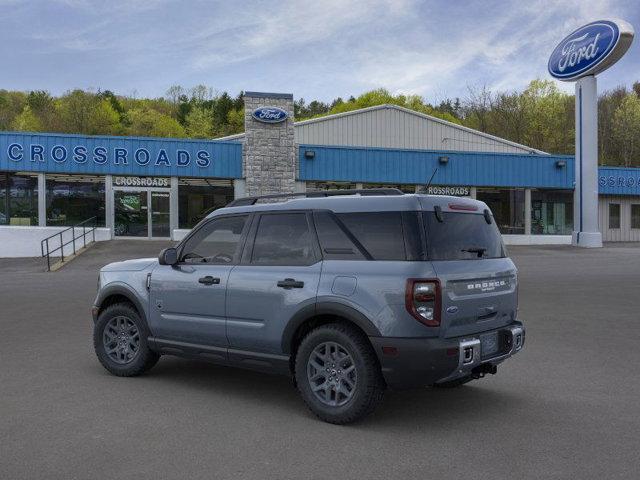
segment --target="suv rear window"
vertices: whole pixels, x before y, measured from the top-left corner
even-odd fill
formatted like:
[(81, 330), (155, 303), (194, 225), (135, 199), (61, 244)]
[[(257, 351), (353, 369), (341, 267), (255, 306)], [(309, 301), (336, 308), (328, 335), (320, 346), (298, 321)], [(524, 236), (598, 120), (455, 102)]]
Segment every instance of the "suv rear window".
[(501, 258), (506, 256), (501, 236), (494, 220), (489, 225), (482, 214), (442, 212), (442, 223), (436, 217), (435, 212), (423, 212), (424, 220), (427, 236), (427, 248), (429, 260), (458, 260), (496, 258)]

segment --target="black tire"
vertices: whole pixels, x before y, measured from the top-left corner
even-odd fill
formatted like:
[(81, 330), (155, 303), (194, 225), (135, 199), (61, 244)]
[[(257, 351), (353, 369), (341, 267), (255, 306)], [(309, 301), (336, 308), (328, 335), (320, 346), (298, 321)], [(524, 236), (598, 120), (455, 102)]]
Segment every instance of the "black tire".
[[(99, 360), (105, 369), (114, 375), (124, 377), (137, 376), (147, 371), (156, 364), (160, 356), (149, 348), (148, 343), (149, 331), (145, 321), (140, 316), (134, 307), (127, 303), (118, 303), (109, 306), (101, 312), (94, 327), (94, 349)], [(107, 352), (105, 328), (113, 322), (124, 321), (125, 318), (132, 331), (137, 331), (137, 351), (130, 353), (130, 358), (116, 360)]]
[(456, 388), (460, 387), (465, 384), (473, 380), (473, 377), (469, 375), (470, 376), (463, 377), (446, 382), (435, 384), (431, 386), (444, 389)]
[[(365, 335), (355, 328), (344, 324), (329, 324), (318, 327), (307, 334), (301, 342), (297, 351), (295, 362), (295, 378), (298, 390), (309, 409), (321, 420), (334, 424), (346, 424), (359, 420), (372, 412), (383, 398), (385, 387), (376, 356)], [(350, 356), (349, 361), (355, 368), (355, 385), (349, 393), (350, 397), (344, 404), (334, 405), (325, 404), (312, 390), (311, 381), (308, 373), (309, 365), (311, 355), (319, 348), (328, 344), (335, 344), (342, 348), (343, 352)], [(324, 370), (317, 369), (318, 374), (324, 375)], [(342, 383), (340, 388), (344, 390), (347, 385)], [(334, 391), (336, 398), (339, 394)]]

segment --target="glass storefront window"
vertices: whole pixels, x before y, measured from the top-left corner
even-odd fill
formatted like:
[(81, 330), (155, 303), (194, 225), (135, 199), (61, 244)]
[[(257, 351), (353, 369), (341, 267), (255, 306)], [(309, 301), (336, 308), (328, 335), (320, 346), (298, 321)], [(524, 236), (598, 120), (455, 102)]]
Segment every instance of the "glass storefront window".
[(306, 182), (306, 190), (309, 191), (339, 190), (352, 189), (357, 189), (356, 183), (344, 182)]
[(573, 228), (573, 192), (569, 190), (532, 190), (531, 197), (532, 204), (531, 219), (531, 234), (537, 234), (564, 235), (571, 235)]
[(504, 189), (478, 188), (476, 198), (486, 203), (492, 211), (498, 227), (502, 234), (524, 234), (524, 189)]
[(5, 225), (9, 223), (8, 219), (9, 217), (8, 204), (7, 183), (7, 174), (3, 172), (0, 172), (0, 225)]
[(223, 207), (228, 203), (234, 199), (234, 190), (231, 180), (188, 179), (182, 178), (179, 179), (178, 194), (179, 228), (190, 229), (215, 209)]
[(620, 219), (621, 205), (618, 203), (609, 203), (609, 229), (620, 229)]
[(37, 175), (31, 174), (0, 172), (0, 224), (4, 225), (21, 226), (38, 226), (38, 186)]
[(96, 226), (105, 226), (105, 179), (101, 176), (78, 176), (46, 175), (46, 210), (47, 214), (46, 221), (47, 226), (72, 226), (96, 216)]
[(640, 204), (631, 204), (631, 228), (634, 229), (640, 229)]
[(368, 183), (364, 183), (362, 187), (366, 189), (389, 188), (395, 188), (401, 190), (402, 192), (411, 194), (416, 193), (416, 186), (413, 184), (388, 184)]
[[(329, 181), (323, 182), (315, 182), (311, 181), (306, 183), (306, 191), (313, 191), (336, 190), (358, 189), (357, 183), (353, 182), (333, 182)], [(362, 189), (392, 188), (396, 188), (406, 193), (415, 193), (416, 189), (416, 186), (412, 184), (393, 184), (371, 183), (362, 183)]]

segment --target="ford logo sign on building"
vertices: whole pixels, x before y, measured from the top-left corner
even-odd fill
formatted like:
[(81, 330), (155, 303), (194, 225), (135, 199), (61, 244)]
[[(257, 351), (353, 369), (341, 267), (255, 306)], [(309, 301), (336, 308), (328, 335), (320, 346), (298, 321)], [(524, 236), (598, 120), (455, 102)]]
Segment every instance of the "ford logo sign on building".
[(549, 73), (558, 80), (571, 81), (586, 75), (595, 75), (611, 66), (621, 58), (630, 46), (634, 35), (633, 27), (625, 21), (600, 20), (592, 22), (577, 29), (560, 42), (551, 55), (548, 64)]
[(288, 113), (284, 110), (280, 108), (276, 107), (259, 107), (254, 110), (252, 114), (253, 118), (258, 121), (265, 123), (277, 123), (285, 121), (288, 117)]

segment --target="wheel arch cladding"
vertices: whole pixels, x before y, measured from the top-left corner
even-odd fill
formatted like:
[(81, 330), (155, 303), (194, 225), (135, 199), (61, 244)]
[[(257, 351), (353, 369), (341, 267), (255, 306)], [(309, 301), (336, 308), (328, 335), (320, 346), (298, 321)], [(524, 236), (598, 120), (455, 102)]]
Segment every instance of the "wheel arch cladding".
[(125, 287), (120, 285), (114, 285), (112, 286), (106, 286), (100, 293), (98, 301), (99, 311), (98, 316), (106, 307), (119, 303), (128, 303), (132, 305), (145, 323), (148, 323), (146, 317), (146, 312), (136, 295)]
[(282, 346), (283, 353), (288, 354), (293, 358), (297, 346), (302, 338), (310, 331), (318, 326), (330, 323), (344, 323), (352, 325), (362, 332), (366, 337), (371, 336), (380, 336), (381, 334), (375, 325), (363, 314), (352, 307), (339, 303), (323, 302), (313, 305), (309, 305), (298, 312), (288, 323), (283, 333)]

